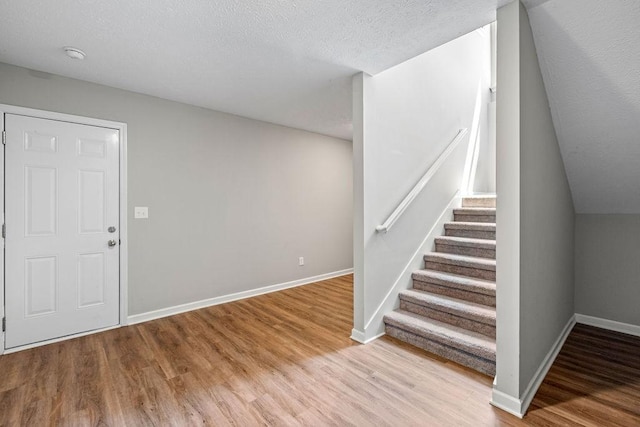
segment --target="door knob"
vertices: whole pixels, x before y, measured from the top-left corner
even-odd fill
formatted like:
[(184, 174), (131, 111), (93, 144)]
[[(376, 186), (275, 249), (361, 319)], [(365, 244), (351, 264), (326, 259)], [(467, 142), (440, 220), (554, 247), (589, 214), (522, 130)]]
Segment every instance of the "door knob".
[(117, 245), (117, 241), (115, 240), (109, 240), (108, 242), (108, 246), (111, 247), (113, 247)]

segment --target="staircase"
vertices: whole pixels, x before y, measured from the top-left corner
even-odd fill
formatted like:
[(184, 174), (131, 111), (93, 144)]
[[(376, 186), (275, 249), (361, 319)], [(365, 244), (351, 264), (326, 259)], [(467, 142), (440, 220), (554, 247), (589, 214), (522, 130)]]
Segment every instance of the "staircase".
[(413, 288), (400, 293), (400, 308), (384, 317), (386, 334), (488, 375), (495, 376), (495, 327), (496, 323), (495, 294), (496, 289), (495, 280), (495, 196), (489, 197), (471, 197), (463, 199), (462, 208), (454, 209), (454, 222), (445, 223), (445, 235), (435, 239), (435, 252), (425, 254), (425, 269), (413, 273)]

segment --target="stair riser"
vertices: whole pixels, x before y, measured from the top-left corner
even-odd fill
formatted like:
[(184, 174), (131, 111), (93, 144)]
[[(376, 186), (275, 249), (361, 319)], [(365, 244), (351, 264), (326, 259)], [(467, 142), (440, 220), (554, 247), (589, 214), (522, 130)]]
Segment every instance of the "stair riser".
[(496, 307), (495, 296), (487, 295), (475, 292), (467, 291), (461, 289), (430, 283), (414, 280), (413, 283), (413, 289), (420, 290), (436, 294), (451, 297), (474, 303), (486, 305), (492, 307)]
[(462, 275), (464, 276), (494, 281), (496, 276), (494, 271), (470, 267), (448, 264), (439, 263), (430, 261), (426, 261), (425, 264), (426, 269), (429, 269), (444, 272)]
[(495, 240), (496, 235), (494, 231), (477, 230), (461, 229), (445, 229), (445, 236), (458, 237), (475, 238), (482, 239)]
[(458, 214), (454, 214), (454, 222), (466, 222), (489, 223), (495, 223), (496, 219), (495, 215), (472, 215)]
[(456, 254), (468, 256), (479, 257), (491, 259), (495, 259), (495, 249), (478, 248), (470, 246), (449, 245), (437, 243), (435, 244), (436, 252), (445, 253)]
[(496, 198), (463, 198), (462, 203), (463, 208), (467, 207), (472, 208), (496, 208)]
[(495, 376), (495, 362), (486, 359), (430, 340), (426, 338), (390, 325), (386, 325), (385, 330), (386, 334), (396, 338), (407, 343), (423, 349), (439, 356), (453, 361), (459, 364), (470, 368), (490, 376)]
[(434, 308), (420, 305), (409, 301), (401, 300), (399, 308), (428, 318), (463, 328), (470, 331), (477, 332), (492, 338), (495, 338), (495, 325), (491, 325), (479, 322), (478, 320), (469, 319), (450, 313), (438, 310)]

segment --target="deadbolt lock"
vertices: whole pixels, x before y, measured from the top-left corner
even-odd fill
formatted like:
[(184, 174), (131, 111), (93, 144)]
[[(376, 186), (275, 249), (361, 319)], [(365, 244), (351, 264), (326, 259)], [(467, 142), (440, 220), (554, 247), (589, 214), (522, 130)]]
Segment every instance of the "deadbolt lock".
[(109, 234), (110, 233), (114, 233), (116, 231), (116, 227), (112, 226), (111, 225), (108, 229)]

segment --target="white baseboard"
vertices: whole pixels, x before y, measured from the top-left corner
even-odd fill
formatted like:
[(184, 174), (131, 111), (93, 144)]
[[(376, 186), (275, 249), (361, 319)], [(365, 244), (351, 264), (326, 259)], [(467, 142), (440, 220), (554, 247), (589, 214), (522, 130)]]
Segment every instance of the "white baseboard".
[(500, 391), (495, 389), (493, 390), (491, 404), (521, 418), (525, 415), (527, 410), (539, 388), (563, 346), (573, 327), (576, 323), (576, 315), (572, 315), (569, 320), (547, 354), (526, 388), (520, 399), (515, 398)]
[(600, 328), (609, 330), (628, 334), (636, 336), (640, 336), (640, 326), (606, 319), (585, 315), (576, 313), (576, 322), (582, 324), (588, 325)]
[(255, 289), (221, 296), (193, 302), (174, 306), (135, 315), (128, 316), (128, 324), (131, 325), (169, 316), (207, 307), (244, 299), (260, 295), (317, 282), (353, 273), (353, 268), (338, 271), (278, 284), (271, 285)]
[(354, 328), (353, 330), (352, 328), (352, 333), (350, 338), (355, 341), (360, 343), (365, 344), (366, 339), (365, 338), (365, 333), (362, 331), (358, 330)]
[(518, 417), (519, 418), (523, 418), (524, 414), (520, 412), (521, 405), (521, 401), (513, 397), (494, 388), (492, 391), (492, 397), (490, 403), (494, 406), (509, 413)]
[(528, 385), (523, 394), (521, 412), (524, 415), (539, 388), (563, 346), (572, 329), (576, 323), (575, 315), (572, 315), (562, 331)]
[(379, 338), (386, 334), (383, 332), (369, 338), (366, 338), (366, 334), (362, 331), (356, 330), (357, 329), (352, 329), (352, 333), (350, 338), (355, 341), (362, 344), (367, 344)]

